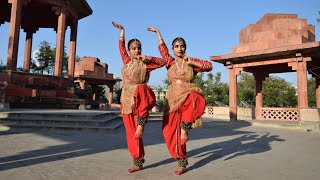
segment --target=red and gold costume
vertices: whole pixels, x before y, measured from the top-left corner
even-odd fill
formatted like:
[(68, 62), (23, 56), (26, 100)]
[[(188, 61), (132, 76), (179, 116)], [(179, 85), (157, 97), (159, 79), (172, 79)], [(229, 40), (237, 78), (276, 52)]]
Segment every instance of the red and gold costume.
[(199, 72), (212, 71), (212, 64), (208, 61), (193, 58), (190, 60), (200, 63), (203, 67), (197, 67), (191, 66), (185, 63), (183, 59), (179, 59), (175, 60), (168, 52), (168, 49), (165, 43), (159, 44), (159, 50), (162, 58), (166, 60), (166, 66), (168, 70), (168, 77), (169, 85), (166, 96), (167, 103), (166, 104), (167, 106), (164, 113), (162, 130), (167, 147), (172, 157), (177, 160), (186, 159), (186, 145), (181, 145), (181, 122), (190, 123), (194, 122), (203, 115), (205, 108), (206, 102), (204, 98), (201, 93), (201, 89), (195, 85), (194, 80), (195, 75)]
[(149, 115), (149, 111), (155, 106), (156, 102), (154, 93), (151, 88), (147, 86), (146, 82), (148, 81), (149, 75), (152, 70), (162, 67), (164, 64), (163, 59), (154, 57), (149, 57), (149, 62), (145, 63), (139, 60), (131, 60), (126, 51), (124, 39), (119, 39), (119, 46), (120, 52), (124, 65), (123, 69), (122, 67), (123, 86), (121, 97), (121, 106), (120, 108), (122, 116), (126, 131), (126, 136), (128, 148), (133, 160), (137, 159), (143, 162), (145, 153), (142, 138), (136, 139), (134, 138), (137, 127), (137, 118), (143, 119), (147, 119)]

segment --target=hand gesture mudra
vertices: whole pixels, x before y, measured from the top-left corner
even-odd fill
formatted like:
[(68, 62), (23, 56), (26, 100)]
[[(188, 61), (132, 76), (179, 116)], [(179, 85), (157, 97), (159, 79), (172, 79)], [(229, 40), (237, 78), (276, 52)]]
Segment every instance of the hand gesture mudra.
[(184, 54), (183, 59), (187, 64), (192, 65), (192, 61), (191, 58), (185, 55)]
[(156, 32), (157, 34), (158, 31), (159, 30), (153, 27), (150, 27), (146, 29), (149, 31), (154, 32)]
[(143, 55), (138, 55), (137, 59), (142, 61), (146, 63), (149, 62), (149, 58), (147, 56)]
[(123, 30), (123, 27), (119, 24), (115, 22), (112, 22), (113, 26), (120, 30)]

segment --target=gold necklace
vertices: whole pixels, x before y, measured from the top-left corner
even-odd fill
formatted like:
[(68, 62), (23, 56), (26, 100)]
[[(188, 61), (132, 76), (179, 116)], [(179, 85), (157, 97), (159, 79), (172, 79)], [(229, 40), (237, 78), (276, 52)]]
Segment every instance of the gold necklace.
[(182, 76), (180, 75), (184, 75), (185, 74), (184, 69), (184, 61), (182, 58), (182, 63), (180, 64), (182, 64), (180, 68), (177, 62), (178, 60), (175, 61), (176, 67), (177, 67), (176, 74)]
[(134, 62), (132, 58), (131, 59), (130, 61), (127, 65), (126, 63), (126, 67), (125, 74), (127, 75), (131, 75), (131, 74), (133, 71), (134, 66)]

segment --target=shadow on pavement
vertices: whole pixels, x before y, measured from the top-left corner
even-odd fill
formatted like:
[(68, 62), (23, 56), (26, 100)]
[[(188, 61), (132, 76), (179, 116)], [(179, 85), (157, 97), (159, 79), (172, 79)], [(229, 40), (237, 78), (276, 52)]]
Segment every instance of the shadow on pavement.
[[(233, 123), (225, 122), (216, 121), (212, 122), (204, 122), (204, 127), (197, 129), (191, 130), (190, 137), (190, 141), (194, 140), (210, 138), (214, 138), (232, 136), (236, 135), (240, 137), (220, 142), (214, 142), (210, 144), (197, 148), (189, 150), (187, 145), (187, 154), (188, 158), (193, 157), (196, 159), (199, 158), (198, 162), (188, 167), (189, 171), (202, 167), (209, 163), (218, 159), (222, 158), (226, 161), (233, 158), (244, 155), (262, 153), (271, 150), (270, 143), (275, 141), (282, 142), (286, 140), (280, 138), (276, 135), (270, 135), (270, 133), (266, 133), (265, 135), (259, 135), (254, 132), (237, 130), (238, 129), (243, 127), (250, 126), (250, 124), (246, 122), (241, 122)], [(171, 163), (175, 161), (173, 158), (169, 158), (162, 161), (147, 166), (144, 168), (151, 168)]]
[[(0, 131), (0, 137), (5, 138), (8, 136), (18, 134), (21, 136), (30, 134), (34, 134), (63, 142), (62, 144), (49, 146), (45, 148), (27, 151), (23, 151), (23, 147), (19, 154), (5, 157), (0, 157), (0, 171), (38, 164), (78, 157), (119, 149), (127, 149), (124, 126), (114, 131), (104, 132), (87, 132), (61, 131), (51, 130), (47, 131), (37, 130), (16, 130)], [(268, 134), (261, 136), (257, 135), (253, 132), (243, 131), (238, 129), (243, 127), (250, 126), (250, 123), (244, 122), (235, 123), (212, 121), (203, 122), (203, 128), (195, 129), (190, 133), (190, 140), (213, 138), (237, 135), (242, 135), (241, 137), (222, 142), (215, 142), (199, 148), (188, 151), (188, 156), (191, 157), (199, 158), (203, 156), (209, 156), (200, 160), (190, 167), (190, 170), (198, 168), (205, 165), (210, 162), (223, 157), (227, 160), (239, 156), (246, 154), (252, 154), (264, 152), (271, 149), (270, 142), (275, 141), (285, 141), (275, 136)], [(161, 121), (147, 123), (143, 140), (145, 146), (152, 145), (161, 144), (165, 143), (161, 131)], [(171, 157), (160, 162), (145, 167), (149, 168), (170, 163), (174, 161)], [(249, 140), (253, 141), (249, 143), (242, 143)]]

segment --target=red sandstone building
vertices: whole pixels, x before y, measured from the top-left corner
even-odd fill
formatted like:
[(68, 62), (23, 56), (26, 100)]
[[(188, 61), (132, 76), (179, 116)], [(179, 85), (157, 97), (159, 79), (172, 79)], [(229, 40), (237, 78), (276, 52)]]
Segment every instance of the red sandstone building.
[[(77, 37), (78, 21), (92, 14), (92, 10), (85, 0), (0, 0), (0, 25), (6, 22), (10, 22), (9, 41), (6, 65), (6, 70), (0, 73), (0, 108), (15, 107), (34, 104), (49, 103), (56, 104), (60, 107), (76, 106), (86, 103), (84, 99), (78, 99), (74, 98), (75, 61)], [(57, 32), (56, 37), (56, 50), (54, 76), (35, 74), (29, 74), (30, 67), (32, 44), (33, 37), (39, 28), (52, 28)], [(23, 72), (17, 72), (17, 57), (18, 53), (20, 29), (23, 29), (26, 33)], [(68, 78), (62, 76), (62, 67), (65, 39), (69, 40)], [(103, 71), (97, 71), (102, 75), (98, 78), (98, 82), (108, 85), (111, 89), (115, 81), (108, 72), (99, 68)], [(82, 68), (77, 74), (76, 80), (82, 82), (87, 81), (92, 81), (92, 73), (86, 77), (81, 72), (89, 72), (94, 69), (88, 69), (86, 70)], [(66, 38), (65, 33), (68, 26), (70, 27), (70, 37)], [(99, 66), (107, 66), (100, 63)], [(96, 62), (91, 63), (96, 64)]]
[[(316, 106), (320, 109), (320, 43), (315, 41), (315, 27), (308, 24), (306, 19), (301, 19), (295, 14), (267, 14), (255, 24), (250, 24), (240, 32), (240, 45), (232, 48), (232, 54), (216, 56), (212, 56), (211, 60), (215, 62), (222, 63), (229, 71), (229, 84), (230, 82), (229, 92), (230, 120), (237, 120), (237, 76), (243, 71), (252, 73), (256, 80), (256, 97), (255, 116), (257, 120), (277, 120), (294, 121), (298, 122), (311, 112), (308, 106), (307, 81), (307, 73), (310, 73), (316, 80)], [(284, 72), (296, 72), (297, 76), (298, 96), (298, 108), (273, 108), (263, 107), (262, 81), (272, 73), (281, 73)], [(315, 109), (315, 118), (310, 119), (319, 119), (319, 110)]]

